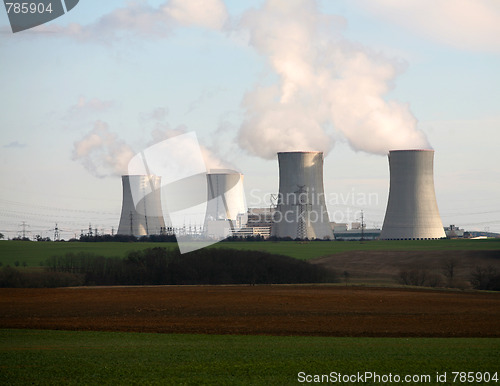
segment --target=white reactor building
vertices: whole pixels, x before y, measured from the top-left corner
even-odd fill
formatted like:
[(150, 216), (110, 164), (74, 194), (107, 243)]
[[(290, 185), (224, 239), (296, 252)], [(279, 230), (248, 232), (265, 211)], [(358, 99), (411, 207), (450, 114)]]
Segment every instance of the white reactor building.
[(277, 237), (287, 237), (303, 239), (332, 239), (333, 235), (326, 206), (323, 182), (323, 152), (278, 152), (279, 170), (279, 191), (276, 210), (274, 216), (271, 234)]
[(161, 183), (161, 177), (152, 175), (124, 175), (122, 178), (123, 192), (122, 211), (117, 234), (140, 236), (159, 234), (165, 229), (165, 224), (162, 212), (161, 197), (160, 191)]
[(380, 239), (387, 240), (415, 240), (438, 239), (446, 237), (440, 216), (436, 199), (434, 185), (433, 168), (434, 150), (392, 150), (388, 155), (390, 171), (390, 187), (387, 207)]

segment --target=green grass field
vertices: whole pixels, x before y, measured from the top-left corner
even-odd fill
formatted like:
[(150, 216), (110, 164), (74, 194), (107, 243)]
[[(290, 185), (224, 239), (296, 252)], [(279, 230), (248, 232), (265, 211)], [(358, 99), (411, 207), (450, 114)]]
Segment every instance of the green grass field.
[[(348, 251), (366, 250), (417, 251), (456, 250), (500, 250), (500, 239), (472, 240), (457, 240), (402, 241), (372, 241), (366, 242), (346, 241), (314, 242), (304, 243), (292, 241), (272, 242), (268, 241), (262, 242), (225, 242), (214, 244), (211, 248), (228, 248), (267, 251), (276, 254), (281, 254), (304, 260), (315, 258)], [(109, 257), (115, 256), (124, 257), (128, 251), (140, 250), (157, 246), (168, 248), (175, 248), (177, 243), (145, 243), (141, 242), (131, 243), (107, 242), (86, 243), (82, 242), (34, 242), (12, 241), (0, 241), (0, 262), (4, 265), (14, 266), (16, 260), (22, 265), (23, 261), (29, 266), (39, 266), (51, 256), (62, 255), (69, 252), (87, 252)]]
[(134, 243), (102, 242), (91, 243), (81, 242), (36, 242), (14, 241), (2, 241), (0, 244), (0, 261), (4, 266), (8, 265), (13, 266), (17, 260), (21, 265), (25, 261), (28, 266), (39, 266), (45, 262), (50, 256), (61, 256), (70, 252), (75, 253), (82, 252), (86, 252), (107, 257), (123, 257), (129, 252), (135, 250), (140, 250), (157, 246), (169, 248), (174, 248), (177, 243), (156, 243), (138, 242)]
[[(135, 333), (49, 331), (32, 330), (0, 330), (0, 350), (2, 361), (0, 365), (0, 384), (138, 384), (275, 385), (299, 384), (299, 373), (303, 372), (302, 376), (335, 372), (345, 375), (368, 372), (384, 375), (430, 375), (433, 385), (437, 374), (447, 373), (447, 384), (452, 384), (453, 371), (491, 373), (499, 372), (500, 339), (468, 338), (345, 338), (207, 335), (174, 335)], [(364, 384), (375, 384), (365, 380)]]
[(228, 247), (238, 249), (251, 249), (266, 251), (272, 253), (281, 254), (304, 260), (311, 259), (343, 252), (354, 251), (423, 251), (458, 250), (500, 250), (500, 239), (489, 239), (479, 240), (461, 239), (448, 240), (401, 241), (379, 241), (381, 240), (363, 242), (353, 241), (312, 242), (306, 243), (292, 241), (278, 242), (225, 242), (216, 244), (212, 247)]

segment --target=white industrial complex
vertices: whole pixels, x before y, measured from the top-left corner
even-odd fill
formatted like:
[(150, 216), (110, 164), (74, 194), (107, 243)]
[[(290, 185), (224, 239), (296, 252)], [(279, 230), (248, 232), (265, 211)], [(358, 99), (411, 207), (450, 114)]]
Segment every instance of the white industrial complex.
[(123, 202), (118, 234), (139, 236), (169, 233), (203, 239), (220, 240), (230, 236), (248, 237), (337, 240), (423, 240), (450, 237), (463, 237), (464, 231), (452, 225), (445, 230), (440, 217), (434, 189), (433, 168), (434, 150), (395, 150), (389, 152), (390, 182), (388, 202), (382, 230), (366, 228), (364, 222), (355, 222), (351, 224), (330, 222), (325, 200), (323, 181), (323, 152), (278, 152), (279, 172), (279, 189), (276, 202), (268, 208), (246, 208), (242, 174), (236, 171), (223, 169), (211, 169), (206, 173), (207, 191), (203, 225), (188, 232), (184, 229), (173, 228), (168, 213), (162, 212), (161, 192), (161, 177), (150, 175), (138, 175), (122, 176), (123, 188)]

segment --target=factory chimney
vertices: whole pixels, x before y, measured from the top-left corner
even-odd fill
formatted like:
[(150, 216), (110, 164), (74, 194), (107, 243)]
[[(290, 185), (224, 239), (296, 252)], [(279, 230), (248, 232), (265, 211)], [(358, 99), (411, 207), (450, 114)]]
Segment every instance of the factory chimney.
[(279, 170), (279, 192), (272, 230), (272, 235), (278, 237), (287, 237), (303, 239), (329, 239), (333, 237), (325, 201), (323, 182), (323, 152), (278, 152)]
[(159, 234), (166, 229), (162, 211), (160, 190), (161, 182), (161, 177), (152, 175), (124, 175), (122, 178), (123, 192), (122, 211), (117, 234), (140, 236)]
[(445, 234), (438, 208), (434, 188), (433, 168), (434, 150), (395, 150), (389, 152), (390, 186), (387, 208), (380, 239), (389, 240), (419, 240), (444, 238)]

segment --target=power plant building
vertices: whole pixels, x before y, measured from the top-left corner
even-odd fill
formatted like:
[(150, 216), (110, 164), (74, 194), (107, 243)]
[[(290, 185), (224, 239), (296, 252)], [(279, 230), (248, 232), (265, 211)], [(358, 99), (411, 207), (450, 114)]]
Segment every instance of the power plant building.
[(117, 234), (128, 235), (132, 235), (137, 237), (162, 233), (165, 229), (165, 223), (162, 211), (160, 188), (161, 186), (161, 177), (152, 175), (123, 175), (122, 179), (123, 193), (122, 210)]
[(289, 237), (293, 239), (332, 239), (333, 235), (326, 206), (323, 182), (323, 152), (279, 152), (278, 156), (279, 168), (279, 191), (276, 210), (273, 218), (272, 235), (280, 238)]
[(388, 202), (380, 239), (389, 240), (417, 240), (438, 239), (446, 237), (440, 216), (436, 199), (434, 185), (433, 168), (434, 150), (394, 150), (389, 152), (390, 186)]
[(349, 230), (347, 223), (336, 223), (332, 222), (331, 226), (333, 230), (334, 238), (336, 240), (375, 240), (379, 238), (381, 231), (380, 229), (372, 228), (366, 228), (366, 226), (360, 222), (352, 222)]
[[(255, 236), (300, 239), (376, 239), (379, 231), (381, 240), (423, 240), (449, 237), (463, 237), (463, 230), (450, 226), (446, 234), (441, 221), (435, 194), (433, 170), (434, 164), (434, 150), (391, 150), (388, 156), (390, 172), (390, 184), (388, 200), (382, 231), (375, 229), (364, 229), (362, 224), (354, 223), (349, 231), (346, 224), (330, 223), (326, 205), (323, 181), (323, 152), (310, 151), (278, 152), (279, 172), (279, 191), (276, 204), (269, 208), (253, 208), (247, 212), (242, 174), (233, 170), (213, 169), (197, 175), (203, 182), (203, 189), (186, 190), (191, 184), (172, 185), (170, 198), (164, 201), (172, 202), (175, 214), (187, 205), (180, 199), (189, 198), (196, 192), (196, 200), (189, 201), (191, 207), (205, 200), (206, 206), (198, 212), (204, 227), (195, 235), (200, 240), (220, 240), (229, 236)], [(172, 230), (170, 215), (162, 211), (161, 177), (150, 174), (122, 175), (123, 194), (122, 209), (117, 234), (132, 235), (136, 237), (166, 233), (166, 220)], [(175, 232), (179, 242), (183, 232)]]

